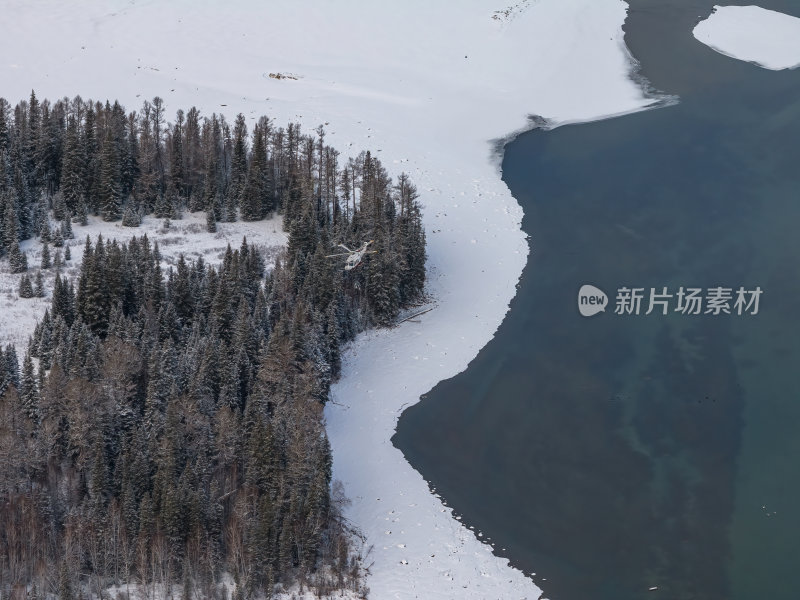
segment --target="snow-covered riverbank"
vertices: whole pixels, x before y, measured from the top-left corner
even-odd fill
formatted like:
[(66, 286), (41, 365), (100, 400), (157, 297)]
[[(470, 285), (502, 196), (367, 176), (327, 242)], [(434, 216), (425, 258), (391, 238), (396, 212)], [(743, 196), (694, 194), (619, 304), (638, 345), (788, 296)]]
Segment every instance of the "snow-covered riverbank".
[(96, 1), (10, 0), (4, 6), (8, 26), (0, 41), (0, 93), (13, 103), (35, 90), (40, 98), (80, 95), (97, 100), (118, 98), (130, 111), (157, 94), (166, 99), (168, 116), (195, 104), (205, 115), (219, 111), (231, 119), (240, 111), (249, 118), (267, 114), (281, 124), (297, 119), (307, 130), (325, 123), (329, 142), (343, 152), (372, 149), (394, 176), (406, 170), (420, 190), (429, 245), (429, 290), (438, 307), (414, 322), (359, 337), (347, 353), (343, 374), (326, 412), (334, 456), (334, 477), (342, 480), (353, 502), (348, 514), (370, 544), (372, 598), (537, 598), (535, 585), (456, 521), (389, 441), (401, 412), (437, 383), (461, 371), (495, 332), (507, 310), (529, 249), (520, 227), (521, 209), (501, 180), (493, 141), (528, 127), (527, 115), (539, 114), (555, 122), (585, 121), (644, 108), (649, 102), (628, 76), (632, 66), (621, 36), (627, 6), (620, 0), (521, 0), (513, 5), (485, 0), (381, 2), (247, 1), (232, 6), (185, 1), (166, 4), (155, 0), (103, 2)]

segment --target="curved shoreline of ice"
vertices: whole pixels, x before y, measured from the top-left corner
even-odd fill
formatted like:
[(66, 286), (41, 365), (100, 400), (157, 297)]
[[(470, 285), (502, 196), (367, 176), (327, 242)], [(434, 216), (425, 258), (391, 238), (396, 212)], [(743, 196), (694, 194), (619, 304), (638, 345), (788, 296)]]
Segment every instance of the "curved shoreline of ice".
[(800, 18), (755, 6), (714, 6), (712, 14), (706, 19), (697, 24), (693, 31), (694, 38), (716, 51), (732, 58), (753, 63), (761, 67), (772, 70), (794, 69), (800, 66)]
[[(523, 212), (501, 179), (489, 140), (530, 128), (528, 114), (544, 115), (550, 123), (579, 122), (640, 110), (653, 102), (629, 76), (631, 66), (621, 28), (627, 12), (623, 0), (545, 0), (520, 2), (507, 12), (503, 1), (470, 0), (455, 4), (417, 0), (401, 3), (309, 3), (303, 15), (299, 1), (246, 2), (222, 9), (186, 0), (165, 6), (153, 0), (107, 3), (85, 0), (67, 6), (54, 0), (9, 0), (6, 13), (15, 15), (15, 27), (0, 42), (2, 94), (14, 103), (35, 89), (40, 98), (79, 94), (96, 99), (117, 98), (131, 111), (156, 94), (165, 98), (169, 120), (176, 109), (196, 105), (205, 114), (222, 111), (230, 120), (239, 111), (249, 118), (266, 113), (280, 124), (297, 119), (307, 130), (327, 122), (328, 141), (340, 151), (371, 149), (393, 175), (406, 170), (420, 190), (429, 247), (429, 291), (436, 299), (437, 309), (396, 329), (370, 332), (357, 338), (345, 355), (342, 379), (334, 386), (326, 414), (334, 458), (334, 477), (342, 480), (353, 503), (347, 514), (372, 544), (370, 586), (373, 598), (537, 598), (537, 586), (459, 523), (390, 441), (400, 413), (441, 380), (457, 375), (491, 338), (504, 317), (527, 258), (528, 246), (520, 225)], [(298, 79), (270, 79), (270, 72), (293, 73)], [(47, 40), (48, 44), (31, 53), (29, 39)]]

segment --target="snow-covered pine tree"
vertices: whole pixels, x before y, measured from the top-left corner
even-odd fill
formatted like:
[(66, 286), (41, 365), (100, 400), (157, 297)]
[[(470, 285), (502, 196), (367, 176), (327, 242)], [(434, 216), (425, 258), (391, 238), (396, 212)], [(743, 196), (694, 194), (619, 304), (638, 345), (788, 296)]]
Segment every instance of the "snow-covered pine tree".
[(12, 273), (22, 273), (27, 271), (28, 266), (26, 253), (22, 252), (20, 249), (19, 243), (14, 241), (8, 252), (10, 269)]
[(98, 185), (100, 161), (95, 108), (90, 101), (87, 107), (81, 141), (82, 145), (81, 155), (84, 163), (83, 174), (82, 196), (79, 197), (83, 200), (76, 209), (76, 214), (80, 219), (82, 225), (86, 225), (85, 218), (90, 211), (96, 214), (100, 209), (98, 202)]
[(38, 189), (38, 177), (37, 160), (39, 152), (40, 140), (41, 108), (34, 91), (32, 89), (28, 104), (27, 125), (21, 132), (22, 138), (21, 142), (22, 146), (22, 161), (20, 166), (23, 170), (27, 185), (30, 190), (34, 191)]
[(61, 224), (60, 228), (62, 239), (66, 240), (74, 238), (71, 222), (71, 215), (67, 214)]
[(141, 223), (141, 218), (139, 212), (130, 197), (129, 200), (126, 204), (122, 218), (122, 225), (126, 227), (139, 227)]
[(243, 190), (247, 174), (247, 128), (245, 118), (243, 114), (239, 113), (236, 118), (233, 132), (230, 182), (228, 192), (230, 197), (237, 201)]
[(19, 364), (16, 349), (12, 344), (7, 344), (3, 358), (3, 363), (0, 367), (0, 398), (10, 384), (18, 388), (20, 380)]
[(206, 217), (206, 231), (210, 233), (217, 233), (217, 222), (215, 217), (215, 213), (214, 208), (207, 210)]
[(64, 219), (67, 213), (67, 209), (62, 191), (59, 188), (53, 195), (51, 201), (53, 213), (54, 218), (59, 221)]
[(63, 319), (67, 326), (72, 326), (74, 319), (75, 301), (74, 292), (69, 284), (58, 274), (56, 274), (53, 290), (51, 307), (53, 316), (57, 316)]
[(169, 138), (170, 148), (170, 185), (174, 188), (176, 195), (181, 198), (185, 198), (185, 161), (183, 147), (184, 125), (184, 111), (178, 110), (176, 116), (176, 120)]
[(86, 165), (85, 147), (81, 140), (77, 118), (73, 115), (69, 115), (67, 122), (66, 137), (65, 137), (60, 189), (66, 208), (76, 215), (84, 194), (84, 177)]
[(30, 279), (27, 273), (24, 273), (21, 278), (18, 293), (20, 298), (30, 298), (34, 297), (34, 290)]
[(3, 221), (3, 238), (0, 242), (7, 253), (9, 253), (14, 244), (20, 240), (20, 224), (17, 215), (17, 198), (15, 190), (11, 189), (2, 194), (3, 200), (5, 207)]
[(109, 129), (106, 134), (101, 154), (98, 187), (98, 205), (100, 213), (105, 221), (113, 221), (119, 219), (121, 205), (120, 164), (116, 144)]
[(107, 327), (110, 304), (105, 269), (105, 245), (100, 237), (93, 249), (87, 235), (87, 240), (78, 287), (77, 300), (77, 310), (82, 319), (91, 329), (94, 333), (102, 335)]
[(4, 98), (0, 98), (0, 157), (8, 148), (10, 135), (9, 132), (9, 121), (10, 107), (8, 103)]
[(48, 269), (52, 266), (49, 245), (48, 241), (45, 239), (42, 245), (41, 258), (41, 269)]
[(237, 211), (238, 199), (233, 191), (233, 187), (228, 187), (219, 204), (220, 209), (219, 212), (219, 221), (224, 222), (235, 222), (237, 219)]
[(40, 240), (43, 242), (50, 242), (52, 233), (50, 227), (49, 222), (46, 218), (42, 223), (40, 229)]
[(266, 144), (264, 133), (259, 125), (256, 125), (253, 132), (253, 153), (240, 198), (240, 209), (243, 220), (253, 221), (262, 219), (266, 213), (272, 210), (267, 159)]
[(88, 225), (88, 203), (85, 197), (82, 197), (76, 209), (76, 213), (72, 216), (72, 221), (84, 226)]
[(26, 354), (24, 358), (19, 390), (20, 399), (25, 415), (34, 422), (38, 422), (39, 408), (39, 396), (33, 364), (30, 354)]
[(36, 277), (35, 278), (34, 293), (36, 297), (41, 298), (45, 297), (45, 293), (44, 288), (41, 271), (37, 271)]

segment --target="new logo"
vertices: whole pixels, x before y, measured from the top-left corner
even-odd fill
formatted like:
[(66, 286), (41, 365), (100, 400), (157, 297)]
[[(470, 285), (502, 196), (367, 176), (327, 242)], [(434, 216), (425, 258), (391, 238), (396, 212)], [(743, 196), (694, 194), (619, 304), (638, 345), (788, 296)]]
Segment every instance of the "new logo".
[(585, 317), (590, 317), (605, 310), (608, 303), (608, 297), (603, 291), (593, 285), (585, 284), (580, 289), (578, 295), (578, 307), (581, 314)]

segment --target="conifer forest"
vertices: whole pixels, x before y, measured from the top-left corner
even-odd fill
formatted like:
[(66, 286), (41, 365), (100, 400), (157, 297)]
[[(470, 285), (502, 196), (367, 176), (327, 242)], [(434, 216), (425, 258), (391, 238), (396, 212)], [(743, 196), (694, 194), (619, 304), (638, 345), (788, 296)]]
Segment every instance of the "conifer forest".
[[(0, 598), (91, 598), (112, 586), (138, 585), (144, 591), (180, 586), (183, 599), (271, 597), (278, 584), (365, 594), (356, 535), (342, 515), (345, 493), (331, 478), (331, 454), (322, 415), (331, 384), (340, 375), (342, 346), (362, 330), (396, 324), (400, 311), (421, 302), (425, 280), (425, 238), (415, 186), (404, 173), (394, 180), (370, 151), (346, 159), (326, 143), (323, 127), (307, 134), (294, 123), (282, 128), (265, 116), (248, 123), (241, 113), (231, 124), (221, 115), (179, 110), (170, 123), (159, 97), (128, 113), (117, 101), (39, 100), (34, 93), (13, 107), (0, 97), (0, 269), (14, 274), (21, 303), (34, 296), (47, 298), (48, 307), (26, 346), (0, 348)], [(226, 251), (219, 266), (180, 257), (172, 268), (163, 267), (158, 241), (142, 234), (123, 242), (80, 233), (90, 216), (136, 228), (145, 214), (170, 221), (203, 210), (209, 235), (223, 222), (267, 220), (280, 213), (290, 241), (269, 269), (262, 249), (245, 240)], [(370, 251), (356, 269), (345, 270), (338, 243), (354, 248), (371, 239)], [(42, 244), (41, 261), (35, 265), (19, 244), (33, 238)], [(84, 249), (80, 266), (68, 275), (70, 239)], [(52, 286), (42, 284), (42, 272), (55, 274)]]

